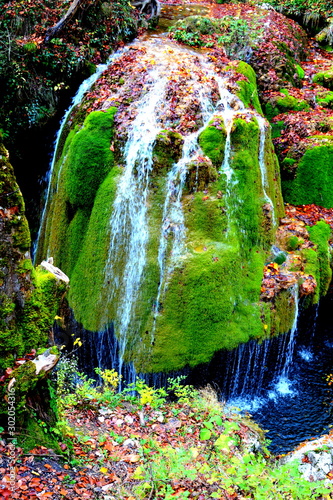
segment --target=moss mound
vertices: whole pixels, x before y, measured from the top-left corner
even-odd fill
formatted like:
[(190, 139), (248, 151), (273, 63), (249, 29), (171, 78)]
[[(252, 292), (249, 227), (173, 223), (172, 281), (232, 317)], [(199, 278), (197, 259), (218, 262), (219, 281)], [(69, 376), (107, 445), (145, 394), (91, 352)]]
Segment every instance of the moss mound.
[(307, 150), (299, 162), (297, 168), (296, 177), (293, 179), (282, 180), (282, 187), (285, 201), (289, 203), (297, 205), (313, 203), (328, 208), (333, 207), (333, 194), (331, 188), (333, 180), (333, 174), (331, 166), (333, 161), (333, 145), (330, 144), (326, 145), (319, 145)]
[(101, 182), (105, 177), (109, 170), (113, 162), (113, 154), (110, 150), (110, 144), (112, 136), (113, 124), (113, 119), (117, 108), (111, 108), (106, 112), (95, 111), (89, 114), (84, 123), (83, 127), (75, 136), (72, 141), (67, 160), (69, 167), (66, 171), (66, 176), (65, 187), (68, 197), (68, 201), (74, 208), (79, 207), (83, 208), (90, 207), (93, 202), (96, 192)]
[(328, 90), (333, 90), (333, 67), (329, 70), (324, 72), (320, 72), (316, 73), (313, 77), (313, 82), (321, 85), (324, 87), (330, 89)]

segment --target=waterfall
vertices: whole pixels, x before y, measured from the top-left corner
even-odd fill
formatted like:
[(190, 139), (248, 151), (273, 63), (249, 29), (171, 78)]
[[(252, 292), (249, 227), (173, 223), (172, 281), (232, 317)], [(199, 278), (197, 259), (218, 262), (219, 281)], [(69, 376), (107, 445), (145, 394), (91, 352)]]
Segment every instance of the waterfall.
[(266, 190), (268, 186), (267, 171), (265, 160), (265, 153), (266, 133), (266, 129), (267, 123), (265, 119), (259, 115), (256, 117), (258, 122), (260, 130), (260, 134), (259, 157), (259, 164), (261, 175), (262, 183), (262, 187), (265, 199), (271, 208), (272, 216), (272, 221), (274, 228), (276, 225), (276, 218), (274, 205), (271, 198), (268, 195)]
[[(296, 284), (290, 291), (290, 299), (294, 306), (294, 314), (293, 323), (289, 333), (283, 334), (276, 337), (264, 340), (260, 345), (257, 341), (252, 341), (239, 346), (233, 351), (228, 353), (226, 363), (227, 370), (224, 378), (223, 391), (228, 400), (243, 399), (247, 400), (261, 397), (265, 394), (269, 397), (275, 397), (277, 392), (281, 394), (292, 394), (290, 376), (295, 355), (295, 351), (299, 310), (298, 287)], [(272, 386), (274, 388), (267, 393), (267, 389)], [(269, 364), (270, 369), (266, 368)], [(241, 403), (236, 403), (241, 406)]]
[[(124, 355), (127, 342), (127, 334), (132, 317), (132, 313), (140, 288), (142, 275), (146, 260), (146, 248), (148, 240), (148, 230), (147, 209), (150, 175), (153, 162), (152, 153), (156, 135), (160, 129), (156, 109), (164, 94), (166, 79), (160, 79), (158, 73), (152, 73), (151, 78), (154, 82), (151, 88), (138, 103), (138, 113), (132, 124), (124, 151), (126, 162), (125, 168), (118, 187), (110, 223), (110, 231), (111, 239), (105, 269), (105, 284), (109, 291), (108, 302), (112, 303), (118, 293), (118, 306), (114, 323), (119, 341), (119, 373), (122, 373)], [(127, 259), (123, 261), (125, 255)]]
[[(120, 374), (124, 374), (133, 345), (138, 346), (142, 319), (138, 314), (147, 267), (148, 243), (153, 238), (150, 221), (153, 191), (151, 187), (154, 182), (154, 149), (157, 135), (164, 129), (183, 134), (181, 157), (168, 167), (168, 172), (158, 186), (159, 210), (156, 216), (161, 225), (157, 238), (156, 254), (158, 279), (151, 298), (146, 301), (144, 307), (151, 315), (147, 321), (151, 344), (154, 345), (160, 310), (170, 277), (178, 265), (187, 258), (186, 230), (183, 206), (183, 190), (190, 166), (205, 155), (198, 145), (200, 134), (215, 117), (224, 122), (226, 134), (223, 163), (217, 169), (222, 181), (223, 190), (226, 181), (226, 193), (219, 207), (224, 215), (226, 206), (228, 229), (237, 224), (235, 207), (230, 198), (237, 198), (238, 205), (245, 205), (245, 197), (239, 196), (237, 185), (237, 176), (232, 167), (232, 127), (237, 117), (249, 120), (255, 117), (260, 125), (266, 122), (256, 111), (246, 109), (240, 99), (228, 90), (224, 79), (215, 73), (212, 66), (204, 56), (182, 51), (166, 60), (159, 56), (157, 47), (156, 53), (140, 44), (138, 51), (147, 71), (136, 90), (141, 97), (126, 108), (120, 108), (117, 120), (123, 115), (126, 121), (126, 138), (123, 150), (123, 165), (119, 167), (120, 174), (108, 227), (109, 243), (103, 278), (103, 292), (96, 306), (101, 313), (90, 323), (77, 307), (77, 316), (86, 328), (96, 331), (104, 332), (112, 330), (117, 342), (117, 354), (112, 360), (112, 366), (116, 366)], [(80, 102), (93, 83), (108, 65), (104, 65), (91, 77), (82, 84), (63, 120), (57, 136), (56, 148), (60, 141), (61, 134), (72, 109)], [(46, 215), (52, 195), (57, 192), (62, 169), (61, 164), (55, 178), (55, 152), (49, 176), (53, 178), (49, 185), (40, 234), (46, 224)], [(256, 183), (267, 199), (264, 150), (265, 144), (265, 128), (263, 124), (260, 128), (258, 159), (263, 184)], [(187, 108), (194, 126), (181, 125), (181, 118), (173, 119), (170, 97), (181, 110)], [(228, 240), (228, 233), (222, 232), (217, 238), (218, 242), (233, 249)], [(117, 147), (123, 138), (124, 128), (117, 130), (115, 143)], [(255, 360), (259, 356), (257, 347), (252, 347)], [(257, 126), (252, 128), (257, 145)], [(132, 380), (136, 376), (133, 366), (130, 370)], [(216, 166), (211, 160), (208, 167), (213, 170)], [(120, 55), (116, 53), (108, 64)], [(185, 99), (193, 93), (193, 99)], [(199, 181), (199, 165), (196, 174)], [(245, 229), (240, 227), (238, 233)]]
[[(113, 61), (122, 55), (129, 48), (127, 47), (116, 52), (110, 56), (105, 64), (101, 64), (96, 67), (95, 73), (90, 76), (81, 83), (69, 106), (61, 120), (59, 126), (55, 139), (53, 149), (53, 154), (50, 163), (49, 169), (46, 175), (47, 188), (46, 192), (45, 201), (42, 213), (38, 234), (33, 246), (32, 254), (34, 260), (36, 257), (40, 238), (42, 233), (45, 229), (46, 219), (46, 215), (50, 205), (51, 197), (57, 192), (62, 165), (60, 166), (55, 185), (52, 184), (52, 179), (57, 157), (58, 149), (59, 144), (64, 127), (73, 109), (81, 103), (86, 93), (90, 90), (92, 86)], [(63, 161), (64, 164), (65, 159)]]

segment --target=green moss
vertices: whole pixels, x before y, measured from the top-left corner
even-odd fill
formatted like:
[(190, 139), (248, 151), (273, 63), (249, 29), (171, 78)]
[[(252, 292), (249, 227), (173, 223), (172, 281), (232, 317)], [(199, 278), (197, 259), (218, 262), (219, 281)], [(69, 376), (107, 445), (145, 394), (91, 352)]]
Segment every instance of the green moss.
[(35, 279), (36, 288), (26, 302), (19, 321), (18, 331), (22, 336), (24, 350), (27, 352), (36, 347), (47, 344), (50, 329), (53, 325), (54, 319), (58, 310), (60, 300), (67, 288), (66, 284), (60, 281), (52, 274), (42, 269), (37, 269)]
[(288, 239), (287, 244), (287, 250), (289, 251), (293, 251), (297, 249), (304, 240), (301, 239), (296, 236), (292, 236)]
[(317, 251), (311, 248), (301, 249), (301, 255), (304, 268), (304, 273), (312, 276), (316, 279), (317, 285), (314, 296), (312, 299), (312, 303), (318, 303), (320, 298), (320, 268)]
[(269, 314), (270, 318), (270, 334), (273, 335), (283, 334), (287, 332), (292, 328), (295, 317), (295, 305), (294, 301), (291, 296), (290, 290), (281, 290), (279, 294), (275, 297), (274, 304), (270, 308)]
[(300, 79), (304, 79), (305, 73), (304, 69), (299, 65), (298, 64), (294, 67), (296, 67), (296, 69), (298, 76)]
[(90, 113), (84, 122), (83, 127), (75, 136), (72, 141), (68, 156), (68, 165), (66, 181), (66, 188), (69, 203), (74, 207), (80, 207), (84, 208), (92, 206), (98, 187), (107, 174), (113, 162), (113, 155), (110, 149), (110, 145), (113, 134), (113, 119), (117, 108), (109, 108), (106, 112), (96, 111)]
[[(205, 156), (209, 158), (189, 166), (182, 201), (186, 232), (186, 250), (180, 259), (170, 267), (173, 232), (166, 235), (166, 269), (172, 269), (165, 278), (165, 292), (160, 295), (157, 316), (155, 307), (160, 277), (158, 259), (167, 170), (181, 155), (182, 137), (167, 130), (160, 133), (154, 147), (154, 168), (150, 181), (147, 205), (149, 233), (144, 277), (128, 331), (125, 359), (134, 363), (138, 371), (167, 371), (208, 361), (216, 350), (223, 348), (230, 349), (252, 338), (262, 338), (268, 334), (262, 323), (262, 307), (259, 302), (263, 266), (272, 240), (274, 225), (267, 215), (267, 199), (264, 194), (258, 158), (260, 138), (260, 130), (256, 119), (235, 119), (231, 133), (233, 181), (227, 187), (227, 177), (221, 170), (223, 164), (226, 133), (222, 117), (215, 117), (200, 135), (199, 142)], [(67, 187), (62, 177), (69, 177), (71, 164), (66, 160), (60, 177), (57, 196), (59, 201), (53, 204), (54, 221), (49, 246), (52, 254), (61, 240), (62, 249), (58, 261), (65, 263), (70, 272), (71, 285), (68, 300), (78, 322), (92, 332), (102, 331), (117, 315), (121, 290), (113, 292), (113, 301), (108, 300), (109, 290), (104, 273), (110, 242), (110, 219), (117, 186), (122, 169), (113, 167), (97, 189), (92, 208), (85, 212), (84, 207), (75, 206), (66, 199)], [(267, 168), (267, 193), (273, 201), (277, 217), (283, 215), (283, 206), (279, 190), (278, 167), (272, 144), (268, 134), (264, 152)], [(117, 257), (114, 270), (123, 269), (127, 257), (125, 253)], [(74, 139), (79, 132), (67, 143), (68, 159)]]
[(13, 242), (14, 246), (19, 248), (21, 251), (30, 250), (31, 242), (30, 233), (28, 223), (26, 217), (19, 216), (19, 219), (16, 224), (16, 221), (12, 221), (12, 225), (16, 225), (15, 230), (13, 233)]
[[(282, 130), (285, 128), (285, 125), (283, 121), (279, 121), (275, 123), (273, 123), (272, 122), (271, 127), (272, 133), (271, 131), (272, 137), (272, 139), (282, 136), (281, 135)], [(270, 121), (270, 118), (265, 111), (265, 115)]]
[(39, 261), (47, 255), (52, 255), (57, 266), (61, 268), (67, 275), (71, 276), (84, 240), (96, 194), (100, 185), (113, 167), (113, 155), (109, 148), (113, 134), (113, 122), (116, 108), (112, 107), (105, 112), (99, 111), (93, 112), (85, 119), (82, 129), (75, 128), (68, 133), (63, 150), (56, 165), (53, 176), (51, 190), (57, 187), (49, 208), (50, 214), (46, 221), (44, 230), (39, 245), (37, 256)]
[[(238, 61), (236, 67), (233, 63), (230, 67), (247, 78), (241, 79), (236, 82), (240, 90), (236, 92), (237, 95), (241, 100), (246, 107), (253, 107), (258, 113), (262, 114), (262, 110), (258, 95), (255, 71), (253, 69), (250, 65), (243, 61)], [(229, 69), (228, 65), (226, 69)]]
[[(332, 257), (329, 244), (328, 242), (331, 236), (331, 229), (329, 225), (323, 221), (319, 221), (313, 226), (307, 228), (312, 242), (317, 245), (316, 252), (319, 266), (319, 276), (318, 272), (314, 275), (317, 281), (317, 285), (319, 285), (319, 293), (321, 297), (326, 294), (332, 278), (332, 274), (331, 263)], [(315, 266), (313, 255), (309, 255), (309, 251), (307, 257), (309, 259), (308, 266)]]
[(187, 167), (186, 189), (190, 192), (199, 191), (203, 191), (208, 188), (209, 184), (216, 181), (218, 177), (217, 169), (213, 166), (211, 161), (207, 158), (198, 157), (189, 163)]
[(316, 146), (307, 150), (301, 159), (298, 165), (295, 179), (282, 181), (282, 186), (285, 202), (297, 205), (304, 204), (316, 204), (328, 208), (333, 207), (333, 192), (331, 188), (333, 181), (333, 172), (331, 167), (333, 162), (333, 144)]
[(52, 449), (56, 453), (60, 455), (62, 453), (58, 442), (58, 438), (54, 437), (49, 431), (48, 425), (43, 422), (37, 422), (33, 417), (26, 416), (26, 419), (24, 423), (24, 433), (18, 436), (18, 445), (22, 447), (23, 451), (27, 453), (36, 447), (36, 445), (43, 446), (48, 449)]
[[(209, 184), (204, 196), (199, 192), (184, 196), (183, 201), (186, 229), (187, 253), (168, 278), (166, 292), (161, 298), (155, 325), (151, 314), (152, 302), (149, 303), (149, 311), (145, 314), (140, 343), (136, 343), (131, 354), (138, 371), (167, 371), (180, 368), (187, 364), (191, 366), (208, 361), (216, 350), (224, 348), (231, 349), (253, 338), (263, 338), (267, 334), (262, 321), (262, 306), (258, 303), (265, 255), (263, 248), (268, 240), (264, 227), (264, 218), (262, 210), (262, 186), (258, 162), (259, 130), (257, 122), (236, 119), (231, 136), (233, 165), (235, 180), (232, 188), (233, 196), (229, 198), (225, 177), (222, 173), (215, 182)], [(226, 136), (217, 129), (217, 136), (223, 142)], [(209, 132), (215, 137), (216, 127), (209, 125)], [(216, 139), (213, 150), (213, 157), (220, 144)], [(139, 310), (137, 316), (143, 317)], [(270, 165), (276, 166), (275, 160)]]
[(182, 148), (184, 140), (181, 134), (170, 130), (162, 130), (156, 137), (153, 153), (153, 163), (155, 172), (159, 174), (159, 175), (164, 173), (171, 168), (174, 163), (178, 161), (181, 156), (182, 152)]
[(197, 249), (187, 261), (175, 271), (168, 286), (168, 291), (161, 305), (161, 312), (157, 320), (155, 345), (150, 360), (142, 359), (139, 369), (157, 371), (165, 371), (180, 368), (186, 364), (191, 366), (208, 361), (216, 350), (222, 348), (232, 349), (240, 343), (263, 334), (263, 326), (261, 322), (258, 301), (258, 292), (262, 276), (263, 256), (254, 252), (255, 259), (246, 262), (241, 259), (237, 247), (217, 244), (212, 242), (203, 250)]
[(225, 145), (226, 137), (226, 132), (224, 122), (222, 117), (216, 116), (208, 125), (202, 132), (199, 137), (199, 144), (205, 155), (209, 157), (215, 167), (220, 168), (223, 162), (224, 156)]
[(310, 106), (308, 102), (302, 99), (298, 99), (290, 95), (287, 89), (281, 89), (280, 92), (285, 96), (272, 98), (269, 102), (264, 105), (264, 113), (268, 120), (272, 120), (276, 116), (282, 113), (286, 113), (289, 111), (306, 111), (310, 110)]
[(330, 89), (328, 90), (333, 90), (333, 67), (329, 70), (324, 72), (320, 72), (316, 73), (313, 77), (313, 82), (321, 85), (324, 87)]
[[(5, 368), (13, 364), (14, 357), (28, 352), (33, 348), (47, 345), (50, 330), (54, 322), (54, 318), (58, 309), (60, 300), (66, 290), (66, 285), (55, 278), (55, 276), (46, 271), (37, 269), (33, 274), (33, 288), (26, 297), (24, 307), (18, 308), (16, 303), (6, 296), (0, 297), (2, 304), (0, 316), (0, 334), (2, 349), (2, 354), (0, 362), (0, 368)], [(14, 312), (16, 313), (16, 320), (14, 324), (8, 323), (8, 316)]]
[(102, 294), (107, 292), (104, 285), (104, 272), (105, 262), (108, 254), (109, 240), (109, 222), (111, 215), (112, 205), (116, 192), (118, 177), (121, 171), (120, 168), (114, 167), (109, 173), (98, 189), (83, 241), (76, 249), (73, 244), (74, 257), (76, 255), (76, 263), (70, 275), (71, 281), (71, 285), (69, 293), (69, 301), (71, 306), (75, 311), (76, 319), (83, 324), (85, 328), (94, 331), (100, 330), (102, 318), (107, 317), (108, 312), (104, 310), (105, 296)]
[(316, 100), (317, 103), (321, 106), (326, 107), (332, 109), (333, 107), (333, 92), (326, 92), (326, 93), (321, 95), (317, 95)]

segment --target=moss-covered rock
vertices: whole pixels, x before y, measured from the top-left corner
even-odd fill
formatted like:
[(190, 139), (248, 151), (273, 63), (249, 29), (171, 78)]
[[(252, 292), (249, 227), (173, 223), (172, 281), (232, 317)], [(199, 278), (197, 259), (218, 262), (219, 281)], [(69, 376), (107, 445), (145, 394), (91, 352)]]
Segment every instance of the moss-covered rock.
[(313, 77), (313, 82), (321, 85), (324, 87), (330, 89), (328, 90), (333, 90), (333, 68), (329, 69), (331, 70), (316, 73)]
[(110, 149), (110, 145), (113, 132), (113, 118), (117, 108), (113, 107), (105, 112), (96, 111), (91, 113), (86, 119), (81, 130), (74, 136), (68, 154), (67, 164), (70, 165), (66, 170), (65, 190), (68, 196), (67, 201), (73, 208), (90, 208), (92, 202), (99, 186), (103, 179), (105, 178), (113, 163), (113, 155)]
[(329, 91), (323, 92), (318, 92), (316, 98), (316, 102), (321, 106), (326, 108), (333, 109), (333, 92)]
[(80, 129), (76, 126), (69, 130), (61, 154), (56, 163), (52, 180), (51, 192), (55, 191), (50, 209), (53, 215), (45, 220), (45, 227), (38, 245), (37, 262), (41, 261), (44, 255), (48, 255), (48, 248), (52, 248), (52, 256), (57, 266), (69, 275), (75, 266), (88, 226), (91, 213), (96, 195), (100, 186), (111, 171), (114, 164), (112, 146), (114, 116), (118, 108), (111, 106), (107, 111), (96, 111), (89, 114)]
[(307, 228), (312, 242), (317, 246), (315, 248), (317, 260), (316, 262), (313, 255), (310, 255), (310, 248), (308, 251), (306, 257), (307, 261), (306, 270), (307, 273), (312, 274), (310, 271), (313, 266), (313, 274), (316, 279), (318, 287), (318, 292), (319, 296), (323, 296), (326, 294), (332, 279), (332, 272), (331, 263), (332, 257), (331, 248), (329, 244), (329, 241), (331, 237), (331, 229), (329, 225), (323, 221), (319, 221), (314, 226)]
[(161, 130), (156, 137), (155, 142), (153, 153), (153, 162), (154, 168), (158, 174), (164, 173), (171, 168), (173, 164), (179, 160), (182, 154), (182, 148), (184, 140), (181, 134), (178, 133), (171, 130)]
[(226, 71), (230, 69), (234, 71), (242, 77), (235, 81), (240, 89), (236, 93), (246, 107), (253, 107), (258, 113), (262, 113), (261, 105), (259, 100), (257, 87), (256, 74), (252, 67), (244, 61), (234, 61), (226, 66)]
[(328, 208), (333, 207), (333, 194), (331, 188), (333, 180), (332, 164), (333, 160), (333, 145), (328, 140), (328, 144), (315, 146), (306, 150), (305, 154), (301, 158), (299, 162), (294, 161), (291, 165), (294, 172), (297, 166), (295, 178), (282, 180), (282, 185), (285, 201), (296, 205), (313, 203)]
[(285, 113), (289, 111), (309, 111), (310, 107), (309, 103), (303, 99), (298, 99), (294, 96), (290, 95), (288, 89), (281, 89), (280, 95), (276, 95), (270, 98), (268, 102), (265, 103), (264, 108), (264, 113), (268, 120), (270, 120), (274, 117), (282, 113)]
[[(112, 166), (97, 188), (88, 193), (87, 207), (70, 202), (68, 183), (72, 181), (71, 150), (89, 122), (89, 115), (80, 130), (77, 125), (69, 132), (54, 172), (53, 187), (58, 187), (52, 198), (45, 235), (44, 251), (54, 256), (56, 264), (71, 277), (71, 286), (68, 298), (75, 319), (85, 331), (96, 332), (113, 331), (121, 344), (123, 361), (133, 362), (138, 372), (167, 371), (208, 361), (216, 350), (225, 348), (230, 349), (252, 338), (264, 338), (268, 333), (262, 321), (262, 306), (259, 300), (263, 266), (272, 241), (278, 218), (284, 214), (277, 161), (267, 125), (254, 108), (258, 103), (253, 70), (246, 63), (238, 63), (227, 70), (238, 83), (231, 86), (252, 110), (243, 110), (237, 98), (230, 98), (230, 107), (235, 113), (230, 129), (231, 150), (227, 149), (230, 166), (224, 163), (227, 135), (223, 115), (219, 111), (218, 79), (206, 78), (200, 58), (189, 54), (189, 63), (194, 76), (184, 70), (180, 57), (177, 69), (163, 68), (165, 87), (156, 85), (148, 72), (141, 94), (135, 97), (143, 102), (150, 91), (160, 100), (156, 106), (156, 138), (139, 151), (135, 142), (118, 149), (117, 164)], [(141, 226), (147, 235), (137, 271), (142, 277), (130, 294), (134, 301), (127, 295), (127, 263), (133, 249), (129, 242), (142, 245), (140, 238), (131, 240), (127, 231), (142, 207), (131, 204), (144, 171), (142, 202), (145, 208)], [(137, 102), (129, 102), (130, 85), (127, 81), (124, 102), (119, 86), (107, 102), (121, 102), (114, 120), (113, 144), (131, 138), (131, 123), (139, 116)], [(121, 235), (115, 246), (110, 229), (119, 218), (126, 220), (126, 227), (118, 224)], [(145, 51), (137, 51), (135, 63), (141, 68), (151, 60), (151, 53)], [(130, 319), (122, 331), (120, 312), (127, 309)], [(133, 165), (123, 159), (124, 150), (134, 153)], [(90, 106), (105, 106), (96, 94), (96, 103)], [(206, 117), (214, 105), (217, 113), (211, 112), (210, 122)], [(202, 127), (203, 114), (208, 123)], [(122, 203), (126, 209), (122, 212), (118, 209)], [(200, 133), (196, 143), (197, 129)]]
[(218, 116), (216, 116), (201, 133), (199, 137), (199, 143), (205, 155), (209, 157), (215, 167), (220, 168), (223, 162), (224, 156), (225, 145), (226, 137), (226, 131), (223, 118)]
[(210, 159), (205, 157), (199, 157), (193, 161), (189, 164), (187, 169), (186, 186), (189, 192), (199, 191), (203, 191), (204, 189), (208, 188), (209, 184), (216, 181), (218, 177), (218, 174), (216, 168), (214, 168)]

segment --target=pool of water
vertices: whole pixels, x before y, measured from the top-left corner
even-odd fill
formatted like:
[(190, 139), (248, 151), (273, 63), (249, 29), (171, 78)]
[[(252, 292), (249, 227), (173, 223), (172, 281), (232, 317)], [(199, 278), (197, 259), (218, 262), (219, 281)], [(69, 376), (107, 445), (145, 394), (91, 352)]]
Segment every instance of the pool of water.
[(301, 312), (299, 316), (297, 330), (292, 348), (292, 362), (287, 374), (283, 374), (281, 354), (282, 337), (268, 341), (260, 345), (254, 343), (241, 351), (237, 350), (234, 354), (217, 353), (211, 363), (195, 368), (189, 375), (190, 382), (197, 386), (209, 383), (219, 392), (220, 398), (233, 408), (248, 412), (267, 432), (267, 437), (271, 442), (269, 448), (274, 454), (281, 454), (290, 451), (302, 441), (328, 433), (333, 425), (333, 387), (329, 386), (326, 379), (327, 375), (333, 372), (333, 324), (331, 314), (333, 307), (333, 295), (330, 295), (317, 307)]

